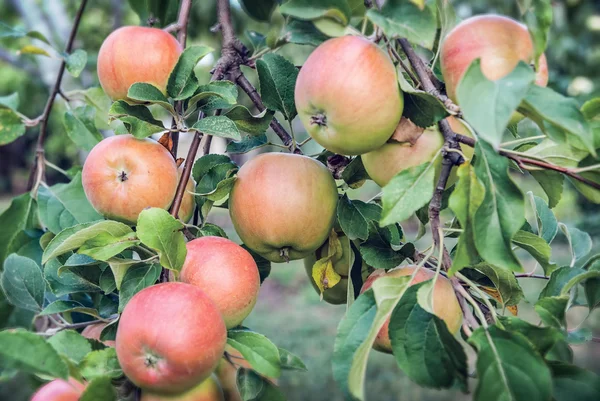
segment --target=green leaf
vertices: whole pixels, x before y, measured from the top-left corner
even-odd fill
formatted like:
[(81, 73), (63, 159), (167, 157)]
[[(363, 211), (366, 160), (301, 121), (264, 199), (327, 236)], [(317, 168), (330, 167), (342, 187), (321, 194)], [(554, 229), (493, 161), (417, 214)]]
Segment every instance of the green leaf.
[(241, 0), (240, 3), (247, 14), (251, 17), (259, 21), (266, 22), (270, 20), (272, 14), (275, 9), (279, 4), (277, 0)]
[(37, 31), (33, 31), (25, 32), (14, 28), (10, 26), (3, 22), (0, 22), (0, 38), (21, 38), (27, 36), (36, 39), (40, 40), (49, 45), (51, 44), (44, 35)]
[(175, 115), (175, 111), (173, 106), (161, 91), (156, 87), (148, 83), (134, 83), (128, 90), (127, 97), (132, 100), (139, 102), (157, 104), (168, 110), (171, 114)]
[(50, 58), (51, 56), (46, 50), (40, 47), (34, 45), (28, 44), (24, 46), (16, 53), (20, 55), (23, 54), (38, 55), (45, 56)]
[(448, 275), (452, 275), (464, 267), (471, 265), (477, 262), (479, 258), (475, 244), (474, 235), (474, 220), (476, 212), (484, 200), (485, 194), (485, 187), (478, 179), (472, 166), (467, 163), (463, 163), (457, 170), (458, 181), (454, 190), (449, 198), (448, 204), (457, 217), (463, 230), (459, 237), (455, 255)]
[(341, 176), (344, 181), (349, 187), (353, 189), (358, 188), (369, 178), (368, 174), (365, 168), (361, 157), (355, 157), (344, 169)]
[[(481, 59), (473, 61), (461, 79), (457, 91), (458, 101), (465, 118), (481, 138), (498, 148), (502, 140), (503, 135), (513, 114), (528, 92), (529, 87), (535, 78), (535, 74), (529, 66), (521, 61), (509, 75), (494, 81), (488, 80), (481, 70)], [(485, 102), (480, 101), (481, 97), (486, 98)]]
[(585, 150), (595, 155), (594, 142), (593, 134), (588, 123), (579, 109), (578, 104), (574, 99), (565, 97), (549, 88), (542, 87), (535, 85), (531, 85), (523, 102), (518, 111), (533, 119), (547, 135), (556, 142), (574, 147), (581, 150)]
[(59, 297), (68, 294), (80, 292), (100, 292), (101, 290), (95, 281), (90, 277), (86, 277), (85, 273), (98, 275), (100, 271), (96, 269), (78, 268), (74, 268), (63, 271), (59, 274), (59, 269), (62, 267), (60, 262), (56, 259), (53, 259), (46, 264), (44, 268), (44, 276), (54, 294)]
[(571, 227), (569, 227), (562, 223), (559, 223), (559, 227), (563, 233), (567, 238), (572, 256), (571, 265), (572, 266), (579, 260), (585, 256), (591, 251), (592, 247), (592, 241), (590, 235), (587, 233), (578, 229)]
[(244, 106), (240, 105), (236, 105), (224, 115), (233, 121), (239, 130), (252, 135), (259, 135), (264, 134), (269, 127), (273, 117), (273, 112), (266, 109), (262, 112), (255, 116), (251, 114), (249, 110)]
[(155, 119), (150, 111), (146, 106), (140, 105), (130, 105), (124, 101), (120, 100), (112, 104), (108, 114), (111, 122), (117, 119), (123, 122), (128, 132), (137, 138), (142, 139), (157, 133), (166, 131), (161, 121)]
[(150, 17), (154, 22), (156, 27), (165, 27), (171, 23), (175, 22), (177, 18), (180, 0), (128, 0), (131, 7), (138, 15), (141, 21), (148, 21)]
[(536, 60), (536, 69), (538, 65), (538, 61), (537, 61), (546, 48), (549, 33), (553, 18), (552, 3), (548, 0), (534, 0), (530, 2), (530, 8), (525, 12), (524, 19), (529, 31), (534, 47), (534, 60)]
[(79, 77), (85, 66), (87, 62), (87, 52), (81, 49), (78, 49), (70, 54), (65, 54), (64, 57), (66, 64), (66, 68), (69, 73), (74, 77)]
[(269, 109), (275, 111), (280, 111), (288, 121), (291, 121), (297, 114), (294, 98), (294, 92), (298, 71), (294, 64), (278, 54), (270, 53), (264, 56), (256, 62), (260, 86), (260, 92), (264, 105)]
[(283, 14), (303, 20), (315, 20), (325, 17), (333, 19), (344, 25), (349, 23), (351, 15), (351, 10), (346, 0), (291, 0), (281, 6), (279, 10)]
[(488, 330), (480, 328), (475, 331), (468, 341), (477, 348), (478, 355), (476, 369), (479, 378), (473, 399), (477, 401), (492, 400), (537, 401), (548, 401), (551, 397), (551, 388), (552, 384), (550, 372), (544, 361), (525, 337), (520, 334), (507, 332), (495, 326), (491, 326)]
[(111, 381), (111, 377), (98, 377), (91, 381), (87, 386), (85, 390), (79, 399), (79, 401), (117, 401), (117, 394), (116, 390)]
[(581, 268), (572, 268), (568, 266), (564, 266), (555, 270), (550, 276), (550, 278), (544, 288), (540, 293), (538, 299), (548, 297), (561, 295), (563, 289), (567, 284), (570, 280), (578, 276), (586, 273), (587, 271)]
[(108, 113), (112, 103), (111, 99), (106, 95), (101, 87), (91, 87), (81, 92), (87, 104), (96, 110), (94, 123), (97, 129), (105, 130), (110, 129)]
[(26, 129), (24, 124), (20, 117), (12, 110), (3, 108), (0, 108), (0, 146), (8, 144), (25, 134)]
[(5, 259), (8, 255), (18, 237), (19, 233), (26, 229), (31, 228), (35, 225), (37, 225), (36, 221), (37, 217), (36, 212), (36, 203), (29, 193), (25, 193), (12, 199), (10, 205), (0, 216), (0, 227), (3, 227), (0, 231), (0, 266), (3, 265)]
[(194, 178), (197, 183), (195, 191), (196, 195), (211, 201), (219, 201), (228, 195), (232, 187), (235, 180), (234, 174), (238, 171), (238, 166), (226, 156), (219, 157), (211, 155), (207, 155), (197, 160), (192, 171)]
[(0, 107), (4, 107), (10, 109), (16, 112), (19, 106), (19, 96), (18, 92), (15, 92), (11, 94), (6, 96), (0, 96)]
[(231, 139), (237, 141), (241, 141), (241, 135), (236, 125), (232, 120), (225, 116), (208, 116), (200, 120), (193, 125), (192, 129), (199, 131), (207, 135), (216, 136)]
[(389, 240), (385, 239), (378, 235), (372, 235), (368, 240), (360, 245), (360, 253), (365, 263), (376, 268), (390, 269), (395, 267), (402, 263), (407, 258), (411, 258), (414, 256), (415, 246), (411, 243), (407, 243), (397, 251), (392, 248)]
[(169, 214), (166, 210), (158, 208), (150, 208), (142, 211), (138, 218), (137, 231), (137, 235), (143, 244), (149, 247), (157, 252), (159, 256), (161, 265), (166, 268), (172, 270), (179, 271), (183, 265), (187, 252), (185, 242), (185, 238), (182, 232), (184, 225), (178, 220)]
[(133, 296), (143, 289), (156, 283), (160, 276), (161, 270), (161, 265), (157, 264), (142, 264), (140, 265), (134, 266), (128, 269), (122, 281), (119, 296), (119, 312), (123, 311), (126, 305)]
[(13, 305), (20, 308), (36, 312), (40, 312), (44, 301), (45, 287), (45, 282), (42, 275), (42, 271), (36, 262), (26, 257), (20, 256), (16, 254), (10, 254), (4, 262), (4, 268), (0, 281), (2, 289), (8, 301)]
[(92, 308), (86, 307), (79, 302), (71, 300), (56, 300), (44, 308), (39, 314), (40, 316), (56, 314), (69, 313), (74, 312), (86, 314), (94, 317), (98, 319), (101, 318), (97, 310)]
[(90, 106), (86, 105), (66, 111), (64, 115), (63, 120), (66, 132), (70, 139), (80, 148), (88, 152), (104, 138), (102, 136), (95, 126), (95, 119), (96, 109)]
[(552, 327), (543, 327), (537, 326), (513, 316), (499, 316), (500, 321), (506, 331), (519, 333), (528, 339), (534, 346), (537, 352), (544, 356), (549, 352), (556, 343), (565, 340), (565, 336), (559, 329)]
[(271, 262), (254, 251), (246, 246), (245, 244), (242, 244), (242, 247), (251, 254), (257, 265), (259, 272), (261, 284), (263, 283), (265, 279), (269, 276), (271, 269)]
[(534, 195), (530, 192), (527, 193), (535, 213), (538, 230), (538, 235), (544, 239), (549, 245), (552, 241), (558, 232), (558, 222), (554, 214), (544, 200)]
[(547, 297), (539, 299), (536, 303), (534, 307), (544, 324), (551, 327), (562, 328), (566, 325), (565, 317), (567, 305), (569, 301), (569, 296), (554, 296), (552, 297)]
[(93, 351), (87, 354), (80, 364), (81, 374), (88, 380), (92, 380), (99, 377), (106, 376), (112, 378), (117, 378), (121, 376), (122, 372), (119, 362), (117, 358), (115, 347), (108, 347), (101, 350)]
[(248, 136), (244, 138), (238, 142), (230, 142), (227, 146), (226, 153), (231, 154), (241, 154), (246, 153), (259, 148), (266, 146), (268, 143), (268, 137), (264, 134), (256, 136)]
[(267, 377), (276, 378), (280, 376), (281, 370), (280, 355), (277, 347), (268, 339), (263, 335), (247, 330), (241, 330), (235, 329), (228, 331), (228, 336), (227, 343), (234, 348), (239, 351), (252, 367), (257, 372)]
[(92, 349), (90, 342), (87, 339), (77, 332), (73, 330), (64, 330), (57, 333), (48, 339), (48, 343), (60, 354), (64, 356), (76, 364), (80, 363)]
[(420, 306), (417, 301), (419, 289), (432, 283), (421, 283), (408, 287), (392, 313), (389, 326), (389, 332), (393, 353), (401, 369), (414, 381), (421, 386), (437, 388), (448, 388), (456, 382), (465, 385), (467, 377), (467, 363), (466, 356), (460, 344), (448, 330), (446, 323)]
[(288, 42), (303, 45), (318, 46), (329, 38), (316, 28), (312, 22), (291, 18), (290, 18), (288, 23), (285, 25), (283, 34)]
[(570, 401), (574, 400), (583, 401), (592, 401), (600, 399), (600, 377), (596, 374), (588, 370), (583, 369), (579, 367), (561, 362), (550, 362), (549, 365), (552, 375), (553, 381), (553, 399), (557, 401)]
[(306, 371), (308, 370), (301, 358), (294, 354), (282, 348), (279, 348), (280, 364), (282, 369), (291, 370)]
[(237, 370), (236, 381), (237, 389), (239, 393), (242, 400), (255, 400), (260, 396), (264, 389), (263, 381), (262, 377), (255, 372), (251, 369), (247, 369), (242, 367)]
[(403, 74), (398, 74), (399, 85), (404, 93), (404, 103), (403, 116), (409, 119), (418, 126), (424, 128), (433, 126), (443, 119), (450, 116), (444, 105), (437, 97), (424, 91), (415, 89), (406, 79)]
[(525, 250), (538, 261), (544, 270), (545, 274), (549, 274), (559, 267), (555, 264), (550, 262), (551, 254), (552, 250), (549, 244), (541, 237), (525, 231), (519, 230), (513, 237), (511, 242)]
[(198, 88), (199, 84), (194, 72), (194, 68), (201, 58), (212, 52), (212, 48), (205, 46), (191, 46), (186, 48), (180, 56), (176, 65), (170, 74), (167, 86), (167, 91), (170, 97), (176, 100), (182, 100), (191, 97)]
[(50, 187), (40, 186), (38, 193), (38, 208), (41, 222), (53, 233), (58, 234), (63, 230), (78, 224), (93, 222), (102, 219), (102, 216), (96, 212), (87, 199), (82, 185), (81, 174), (79, 173), (67, 184), (57, 184)]
[(39, 374), (49, 376), (55, 378), (61, 378), (66, 379), (68, 375), (68, 369), (66, 364), (53, 347), (45, 341), (43, 337), (35, 333), (19, 330), (12, 330), (10, 331), (0, 331), (0, 355), (3, 368), (16, 369), (24, 373)]
[(337, 210), (337, 216), (340, 226), (346, 235), (352, 240), (358, 239), (367, 240), (369, 233), (369, 222), (379, 220), (381, 213), (381, 208), (379, 205), (363, 202), (359, 200), (350, 200), (345, 193), (339, 200)]
[(421, 9), (412, 2), (401, 0), (387, 0), (380, 10), (375, 7), (368, 10), (366, 15), (372, 22), (380, 27), (389, 38), (406, 38), (412, 43), (417, 44), (428, 49), (432, 49), (436, 33), (436, 18), (431, 8), (427, 7)]
[(511, 271), (504, 269), (485, 263), (482, 263), (471, 266), (480, 272), (490, 279), (498, 291), (501, 298), (501, 303), (505, 306), (510, 306), (517, 305), (524, 297), (523, 291), (514, 275)]
[(106, 261), (119, 254), (126, 249), (130, 248), (140, 243), (135, 232), (130, 232), (121, 236), (116, 236), (109, 232), (103, 232), (88, 240), (79, 248), (78, 253), (88, 256), (96, 260), (102, 261)]
[(104, 220), (104, 221), (85, 223), (74, 226), (63, 230), (55, 237), (51, 240), (44, 252), (42, 262), (45, 264), (50, 260), (65, 253), (79, 248), (84, 245), (87, 241), (92, 240), (98, 235), (109, 236), (116, 238), (132, 233), (132, 229), (128, 226), (122, 223), (110, 220)]
[(527, 149), (523, 148), (516, 148), (520, 151), (525, 151), (526, 154), (563, 167), (576, 167), (580, 161), (584, 159), (588, 155), (587, 151), (569, 147), (555, 142), (549, 139), (545, 139), (537, 145)]
[(431, 200), (434, 190), (434, 178), (435, 174), (434, 161), (423, 164), (403, 170), (392, 178), (387, 185), (383, 188), (382, 203), (383, 208), (380, 223), (381, 227), (406, 220), (416, 211)]
[(490, 145), (481, 140), (475, 146), (475, 173), (486, 189), (485, 199), (476, 212), (473, 221), (475, 244), (478, 252), (484, 260), (495, 266), (517, 271), (521, 271), (522, 267), (513, 252), (511, 240), (523, 224), (525, 220), (524, 213), (524, 202), (523, 195), (508, 174), (508, 160), (494, 152)]
[(229, 108), (236, 104), (238, 95), (237, 85), (229, 81), (215, 81), (207, 84), (199, 86), (194, 95), (188, 102), (188, 108), (185, 113), (188, 117), (196, 108), (200, 108), (203, 112), (208, 112), (213, 110)]
[(548, 197), (549, 201), (549, 207), (552, 208), (556, 206), (559, 202), (562, 196), (564, 179), (564, 176), (559, 173), (554, 171), (544, 170), (539, 170), (535, 171), (528, 171), (534, 179), (536, 179)]

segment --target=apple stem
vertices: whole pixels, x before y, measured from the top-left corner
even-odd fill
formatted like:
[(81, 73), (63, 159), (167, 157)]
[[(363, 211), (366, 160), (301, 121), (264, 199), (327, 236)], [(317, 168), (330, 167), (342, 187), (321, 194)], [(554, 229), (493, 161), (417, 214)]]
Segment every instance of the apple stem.
[(282, 257), (285, 261), (287, 263), (291, 262), (290, 261), (289, 253), (290, 249), (289, 247), (284, 247), (280, 249), (280, 257)]
[(311, 116), (310, 120), (310, 124), (316, 124), (320, 126), (326, 126), (327, 124), (327, 119), (326, 115), (322, 113), (319, 113), (312, 116)]

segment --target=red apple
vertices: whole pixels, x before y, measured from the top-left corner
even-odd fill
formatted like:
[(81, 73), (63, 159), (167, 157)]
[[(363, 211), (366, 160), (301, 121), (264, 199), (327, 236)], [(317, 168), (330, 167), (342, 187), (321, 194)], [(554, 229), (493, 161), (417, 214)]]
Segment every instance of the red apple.
[[(107, 323), (99, 323), (91, 325), (84, 328), (84, 329), (81, 333), (84, 337), (95, 340), (100, 341), (100, 336), (103, 330), (107, 325)], [(115, 341), (108, 340), (103, 342), (106, 346), (113, 347), (115, 346)]]
[(67, 381), (60, 379), (56, 379), (40, 387), (36, 393), (32, 396), (31, 401), (78, 401), (85, 389), (86, 385), (70, 377)]
[(176, 394), (187, 391), (210, 376), (223, 354), (226, 341), (226, 328), (218, 308), (202, 290), (190, 284), (174, 282), (168, 282), (147, 287), (132, 297), (121, 315), (116, 338), (116, 353), (124, 373), (137, 386), (151, 392)]
[(106, 94), (114, 100), (126, 99), (128, 90), (132, 84), (139, 82), (152, 84), (165, 93), (169, 76), (177, 62), (182, 50), (181, 45), (172, 35), (160, 29), (147, 27), (133, 26), (125, 26), (114, 31), (104, 41), (98, 54), (97, 66), (100, 83)]
[(108, 218), (135, 224), (140, 212), (144, 209), (150, 207), (157, 207), (165, 209), (169, 207), (175, 194), (178, 174), (176, 165), (170, 153), (160, 144), (150, 139), (137, 139), (130, 135), (119, 135), (106, 138), (94, 147), (88, 156), (83, 166), (82, 181), (85, 193), (92, 206), (100, 213)]
[(310, 135), (321, 145), (332, 152), (348, 155), (362, 154), (379, 148), (390, 138), (399, 122), (403, 109), (403, 96), (398, 84), (395, 66), (384, 51), (372, 42), (359, 36), (343, 36), (326, 41), (314, 50), (302, 67), (298, 76), (295, 89), (295, 100), (299, 117)]
[(222, 389), (214, 375), (211, 376), (192, 389), (184, 393), (178, 394), (162, 394), (152, 393), (145, 391), (142, 392), (141, 401), (224, 401), (224, 397)]
[(250, 253), (229, 239), (213, 236), (207, 236), (195, 239), (187, 243), (187, 255), (181, 273), (181, 281), (194, 285), (203, 290), (213, 301), (220, 311), (228, 329), (238, 326), (249, 314), (255, 305), (260, 287), (260, 278), (257, 265)]
[(268, 153), (257, 156), (245, 163), (239, 171), (229, 198), (229, 211), (234, 226), (242, 241), (250, 248), (272, 262), (281, 262), (304, 258), (316, 250), (327, 239), (335, 221), (338, 196), (335, 182), (328, 169), (322, 164), (306, 156), (281, 153)]
[[(448, 330), (455, 335), (460, 329), (462, 322), (462, 312), (451, 283), (446, 277), (439, 275), (436, 281), (433, 292), (433, 312), (446, 323)], [(386, 276), (391, 277), (411, 276), (417, 266), (407, 266), (387, 271), (377, 270), (370, 275), (363, 285), (361, 293), (369, 289), (378, 278)], [(389, 318), (377, 335), (373, 348), (379, 351), (391, 353), (392, 349), (388, 331), (389, 325)], [(411, 282), (410, 285), (433, 279), (435, 272), (421, 267)]]

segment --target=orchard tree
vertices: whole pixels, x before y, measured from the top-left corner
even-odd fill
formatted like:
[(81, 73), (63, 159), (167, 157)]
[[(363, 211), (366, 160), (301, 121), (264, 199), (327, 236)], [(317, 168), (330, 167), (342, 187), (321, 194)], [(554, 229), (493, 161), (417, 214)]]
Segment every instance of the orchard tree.
[[(391, 354), (402, 371), (418, 385), (438, 389), (460, 388), (478, 400), (600, 400), (600, 377), (574, 364), (570, 342), (599, 340), (567, 326), (566, 313), (573, 306), (597, 307), (600, 303), (600, 255), (589, 256), (593, 244), (589, 234), (559, 222), (553, 213), (567, 179), (591, 202), (600, 203), (600, 98), (581, 105), (549, 88), (545, 51), (552, 19), (550, 0), (519, 1), (522, 22), (498, 15), (481, 15), (458, 22), (449, 1), (389, 0), (240, 0), (248, 17), (266, 23), (281, 15), (285, 22), (266, 33), (249, 31), (244, 39), (236, 37), (228, 0), (217, 0), (217, 24), (209, 29), (221, 38), (221, 50), (208, 80), (194, 68), (213, 48), (186, 43), (192, 0), (129, 2), (148, 26), (121, 27), (105, 38), (98, 55), (97, 72), (101, 87), (64, 92), (61, 85), (65, 72), (77, 78), (87, 64), (87, 51), (74, 48), (79, 23), (95, 6), (81, 0), (65, 49), (53, 49), (62, 62), (42, 116), (30, 118), (20, 112), (17, 94), (0, 97), (0, 144), (8, 144), (30, 130), (38, 133), (28, 192), (15, 198), (0, 218), (1, 313), (0, 367), (3, 379), (24, 372), (46, 382), (32, 400), (250, 400), (285, 400), (275, 381), (285, 371), (307, 369), (301, 359), (242, 324), (255, 305), (261, 283), (282, 263), (303, 258), (309, 280), (325, 302), (348, 305), (337, 331), (332, 362), (333, 375), (345, 398), (363, 400), (367, 358), (372, 348)], [(58, 168), (45, 158), (49, 117), (58, 98), (65, 102), (64, 131), (82, 151), (89, 152), (82, 168), (58, 169), (70, 182), (47, 185), (46, 168)], [(2, 24), (1, 36), (31, 41), (20, 52), (45, 55), (52, 41), (36, 31), (27, 32)], [(526, 322), (517, 309), (524, 297), (519, 280), (544, 280), (535, 307), (538, 317)], [(214, 207), (227, 209), (242, 245), (227, 239), (223, 228), (206, 221)], [(562, 267), (551, 261), (551, 243), (558, 234), (566, 237), (572, 260)], [(404, 235), (401, 224), (416, 214), (420, 222), (419, 243), (430, 236), (429, 246), (420, 249)], [(358, 188), (371, 178), (382, 191), (366, 203), (349, 196), (348, 190)], [(293, 43), (313, 50), (301, 67), (282, 56)], [(282, 149), (253, 157), (241, 166), (229, 156), (269, 146)], [(532, 255), (544, 274), (525, 271), (516, 247)], [(296, 116), (311, 137), (299, 143), (292, 127)], [(227, 140), (226, 154), (210, 154), (213, 137)], [(522, 135), (518, 123), (527, 118), (537, 126), (536, 135)], [(317, 155), (306, 155), (303, 148), (311, 138), (324, 148)], [(547, 197), (536, 197), (527, 186), (537, 180)], [(179, 139), (191, 138), (188, 154), (178, 154)], [(100, 132), (109, 122), (114, 133), (105, 138)], [(473, 364), (467, 361), (467, 351), (477, 356)], [(250, 99), (253, 110), (241, 104)]]

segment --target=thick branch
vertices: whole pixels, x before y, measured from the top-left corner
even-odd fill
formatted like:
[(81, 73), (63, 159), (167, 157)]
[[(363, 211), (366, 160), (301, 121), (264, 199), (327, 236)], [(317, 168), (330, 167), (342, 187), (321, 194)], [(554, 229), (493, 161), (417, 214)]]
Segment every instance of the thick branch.
[[(61, 85), (66, 65), (65, 59), (62, 59), (54, 86), (46, 104), (42, 115), (40, 119), (40, 132), (38, 136), (36, 147), (36, 156), (30, 174), (28, 184), (28, 191), (39, 184), (39, 180), (43, 179), (44, 173), (44, 143), (47, 136), (47, 129), (49, 117), (52, 110), (55, 99), (60, 90)], [(82, 0), (74, 21), (65, 49), (65, 53), (70, 54), (72, 50), (77, 31), (87, 2), (87, 0)]]

